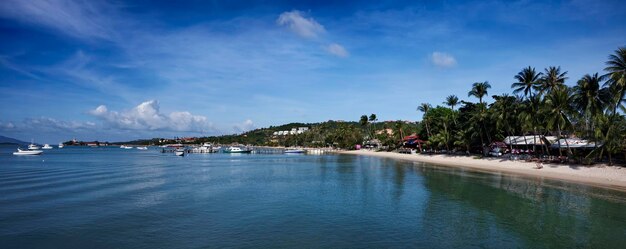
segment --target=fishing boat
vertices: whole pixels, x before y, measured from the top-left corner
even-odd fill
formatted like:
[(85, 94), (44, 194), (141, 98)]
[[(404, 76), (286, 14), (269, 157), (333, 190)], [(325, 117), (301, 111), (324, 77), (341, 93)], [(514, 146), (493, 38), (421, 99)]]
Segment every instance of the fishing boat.
[(175, 151), (175, 155), (178, 156), (184, 156), (185, 154), (185, 150), (182, 148), (177, 149)]
[(63, 148), (64, 146), (64, 144), (63, 143), (59, 143), (58, 148)]
[(145, 146), (141, 147), (135, 147), (139, 150), (145, 150), (149, 149)]
[(43, 144), (45, 145), (41, 148), (44, 149), (53, 149), (53, 147), (48, 144)]
[(19, 148), (18, 147), (17, 152), (13, 152), (13, 155), (40, 155), (44, 152), (41, 150), (23, 150)]
[(253, 152), (251, 150), (246, 148), (247, 149), (242, 149), (241, 147), (231, 146), (225, 149), (224, 150), (225, 153), (249, 153)]
[(303, 149), (288, 149), (283, 153), (292, 154), (298, 154), (305, 153), (305, 150)]

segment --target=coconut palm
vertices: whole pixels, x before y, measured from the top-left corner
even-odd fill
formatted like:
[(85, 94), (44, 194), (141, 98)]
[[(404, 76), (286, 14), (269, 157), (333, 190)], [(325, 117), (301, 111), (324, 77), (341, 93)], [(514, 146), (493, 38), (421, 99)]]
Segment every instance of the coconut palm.
[[(547, 127), (548, 128), (557, 130), (559, 149), (559, 155), (562, 156), (560, 138), (561, 140), (563, 129), (568, 129), (572, 127), (570, 116), (575, 115), (573, 104), (573, 98), (571, 89), (566, 87), (557, 87), (546, 95), (544, 105), (544, 111), (546, 115)], [(566, 139), (566, 145), (569, 152), (571, 154), (569, 146)]]
[(445, 104), (450, 107), (451, 107), (452, 110), (454, 110), (454, 107), (459, 104), (458, 103), (459, 100), (457, 96), (455, 95), (450, 95), (446, 97), (446, 101), (443, 103)]
[(477, 98), (478, 98), (480, 103), (483, 103), (482, 99), (488, 93), (488, 89), (492, 87), (491, 86), (487, 81), (483, 82), (479, 82), (473, 83), (472, 88), (468, 93), (468, 97), (473, 96)]
[(426, 127), (428, 136), (430, 137), (433, 135), (430, 133), (429, 122), (427, 114), (431, 108), (432, 108), (430, 104), (426, 103), (423, 103), (417, 108), (419, 112), (420, 111), (423, 112), (423, 121)]
[(528, 97), (532, 96), (533, 92), (539, 91), (541, 85), (540, 81), (542, 73), (541, 72), (537, 73), (534, 68), (529, 67), (525, 68), (513, 77), (518, 81), (511, 85), (514, 94), (518, 94), (523, 92), (524, 96), (528, 98)]
[(612, 114), (615, 114), (617, 109), (621, 104), (624, 100), (624, 96), (626, 92), (626, 47), (622, 47), (617, 49), (613, 55), (609, 55), (609, 59), (606, 63), (607, 67), (606, 66), (604, 70), (608, 73), (604, 76), (607, 77), (607, 81), (605, 85), (608, 86), (615, 95), (612, 101)]
[(587, 74), (582, 77), (573, 88), (573, 99), (576, 109), (582, 114), (585, 124), (586, 137), (592, 137), (591, 133), (594, 128), (594, 119), (603, 112), (608, 102), (609, 94), (608, 89), (600, 87), (604, 77), (596, 73), (592, 75)]
[(543, 94), (551, 92), (557, 89), (565, 86), (564, 84), (568, 77), (566, 77), (568, 71), (562, 72), (560, 66), (558, 67), (551, 66), (551, 67), (546, 68), (542, 78), (541, 79), (539, 89), (540, 94)]

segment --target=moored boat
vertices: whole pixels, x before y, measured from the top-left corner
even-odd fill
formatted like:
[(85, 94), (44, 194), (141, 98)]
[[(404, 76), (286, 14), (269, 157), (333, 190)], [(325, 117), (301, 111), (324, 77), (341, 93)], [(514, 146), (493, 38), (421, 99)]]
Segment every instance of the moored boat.
[(13, 155), (40, 155), (44, 152), (41, 150), (23, 150), (19, 148), (18, 147), (17, 152), (13, 152)]
[(225, 149), (224, 150), (225, 153), (249, 153), (253, 152), (251, 150), (246, 148), (244, 149), (240, 148), (242, 147), (231, 146)]
[(53, 149), (53, 147), (48, 144), (46, 144), (41, 148), (44, 149)]
[(120, 147), (120, 148), (125, 149), (131, 149), (134, 147), (130, 146), (123, 145), (121, 146)]
[(59, 143), (58, 148), (63, 148), (64, 146), (64, 144), (63, 143)]
[(145, 146), (141, 147), (135, 147), (139, 150), (145, 150), (149, 149)]
[(185, 154), (185, 150), (181, 148), (175, 150), (175, 155), (178, 156), (184, 156)]
[(305, 153), (305, 150), (303, 149), (288, 149), (283, 153), (292, 154), (298, 154)]

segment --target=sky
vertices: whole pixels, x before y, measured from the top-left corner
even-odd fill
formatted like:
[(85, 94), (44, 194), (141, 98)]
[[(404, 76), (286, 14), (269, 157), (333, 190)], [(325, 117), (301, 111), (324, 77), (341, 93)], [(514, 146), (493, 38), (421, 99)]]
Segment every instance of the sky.
[(375, 113), (380, 120), (420, 120), (421, 114), (415, 110), (420, 103), (442, 104), (446, 96), (453, 94), (466, 101), (478, 101), (467, 96), (473, 82), (488, 81), (492, 86), (488, 95), (508, 93), (515, 74), (529, 65), (540, 71), (549, 66), (560, 66), (569, 73), (567, 84), (572, 85), (584, 74), (602, 72), (607, 57), (619, 47), (626, 46), (626, 9), (621, 1), (568, 0), (564, 1), (239, 1), (138, 1), (2, 0), (0, 7), (0, 134), (28, 141), (56, 143), (74, 138), (87, 141), (126, 141), (138, 138), (200, 136), (238, 133), (252, 129), (294, 122), (318, 122), (328, 120), (357, 120), (363, 114)]

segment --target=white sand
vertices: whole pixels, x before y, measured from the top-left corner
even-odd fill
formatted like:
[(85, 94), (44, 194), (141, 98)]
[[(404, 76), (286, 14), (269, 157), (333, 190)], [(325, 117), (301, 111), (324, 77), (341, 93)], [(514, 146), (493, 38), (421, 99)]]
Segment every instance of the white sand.
[(491, 158), (477, 159), (467, 156), (440, 155), (402, 154), (391, 152), (376, 152), (365, 150), (357, 151), (345, 151), (339, 153), (346, 154), (383, 157), (402, 160), (415, 161), (454, 167), (462, 167), (480, 171), (505, 173), (514, 174), (520, 174), (528, 176), (553, 179), (565, 181), (574, 182), (622, 191), (626, 191), (626, 168), (615, 166), (598, 165), (590, 166), (558, 164), (543, 164), (543, 169), (536, 169), (536, 164), (531, 162), (519, 161), (515, 161), (499, 158)]

